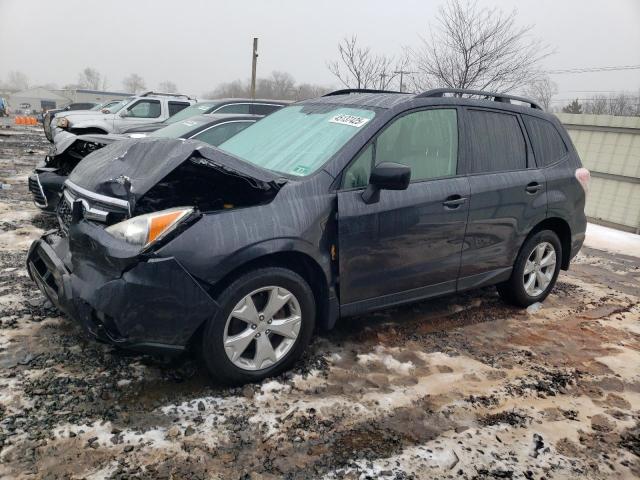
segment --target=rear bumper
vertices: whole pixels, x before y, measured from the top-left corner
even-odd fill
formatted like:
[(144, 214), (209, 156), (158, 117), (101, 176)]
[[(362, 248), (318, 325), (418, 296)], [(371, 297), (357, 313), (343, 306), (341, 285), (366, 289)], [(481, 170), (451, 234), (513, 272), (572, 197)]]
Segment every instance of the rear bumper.
[(101, 341), (136, 350), (174, 352), (182, 351), (200, 325), (215, 314), (219, 307), (196, 280), (173, 258), (128, 258), (121, 256), (123, 251), (110, 251), (110, 246), (101, 242), (100, 234), (109, 236), (100, 227), (86, 225), (88, 221), (72, 226), (70, 233), (71, 240), (58, 236), (55, 231), (49, 231), (31, 245), (27, 260), (27, 268), (31, 278), (58, 309), (77, 322), (92, 336)]

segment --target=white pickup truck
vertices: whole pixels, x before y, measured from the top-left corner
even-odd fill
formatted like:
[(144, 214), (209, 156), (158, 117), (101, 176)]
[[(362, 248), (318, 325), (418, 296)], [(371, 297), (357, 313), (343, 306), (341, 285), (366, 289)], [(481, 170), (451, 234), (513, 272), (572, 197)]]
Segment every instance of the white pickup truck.
[(196, 102), (196, 100), (184, 95), (147, 92), (140, 95), (126, 98), (118, 105), (102, 111), (71, 111), (57, 114), (50, 125), (52, 140), (55, 140), (56, 133), (63, 130), (79, 135), (97, 133), (105, 134), (112, 133), (120, 133), (137, 126), (158, 122), (162, 122), (176, 113)]

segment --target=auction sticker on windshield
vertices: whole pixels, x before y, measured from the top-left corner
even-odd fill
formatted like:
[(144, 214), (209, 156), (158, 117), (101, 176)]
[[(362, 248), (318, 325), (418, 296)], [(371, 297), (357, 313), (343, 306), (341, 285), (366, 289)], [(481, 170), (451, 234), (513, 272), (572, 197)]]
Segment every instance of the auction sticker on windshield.
[(362, 117), (354, 115), (344, 114), (336, 115), (329, 120), (330, 123), (335, 123), (353, 126), (358, 128), (366, 124), (369, 120), (369, 119)]

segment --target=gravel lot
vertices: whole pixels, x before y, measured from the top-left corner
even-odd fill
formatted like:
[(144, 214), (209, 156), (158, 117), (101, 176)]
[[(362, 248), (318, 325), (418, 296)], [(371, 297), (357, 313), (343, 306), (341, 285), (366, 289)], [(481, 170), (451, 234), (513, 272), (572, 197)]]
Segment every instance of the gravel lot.
[(52, 308), (28, 278), (24, 266), (27, 247), (42, 231), (56, 226), (52, 218), (39, 215), (26, 188), (27, 176), (49, 145), (38, 127), (0, 129), (0, 233), (0, 478), (149, 478), (233, 479), (310, 478), (479, 478), (639, 478), (640, 466), (640, 258), (584, 248), (569, 272), (562, 272), (555, 291), (538, 311), (524, 312), (504, 305), (491, 288), (341, 321), (335, 331), (317, 336), (304, 360), (286, 375), (239, 389), (222, 388), (211, 383), (193, 358), (166, 359), (124, 352), (86, 339), (79, 328)]

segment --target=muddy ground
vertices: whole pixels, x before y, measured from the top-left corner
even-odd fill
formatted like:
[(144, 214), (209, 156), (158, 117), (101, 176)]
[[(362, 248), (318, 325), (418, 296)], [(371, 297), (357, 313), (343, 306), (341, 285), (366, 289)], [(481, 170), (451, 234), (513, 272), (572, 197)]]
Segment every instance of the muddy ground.
[(56, 224), (33, 207), (26, 186), (27, 175), (42, 157), (47, 144), (37, 127), (0, 131), (0, 236), (0, 478), (138, 478), (153, 479), (398, 478), (519, 478), (532, 479), (591, 478), (638, 478), (640, 467), (640, 259), (584, 248), (569, 272), (561, 273), (556, 289), (538, 312), (526, 312), (503, 305), (492, 288), (341, 321), (335, 331), (317, 336), (305, 357), (292, 372), (257, 385), (231, 389), (213, 385), (192, 357), (169, 359), (127, 353), (86, 339), (78, 327), (57, 313), (28, 279), (23, 263), (31, 239)]

